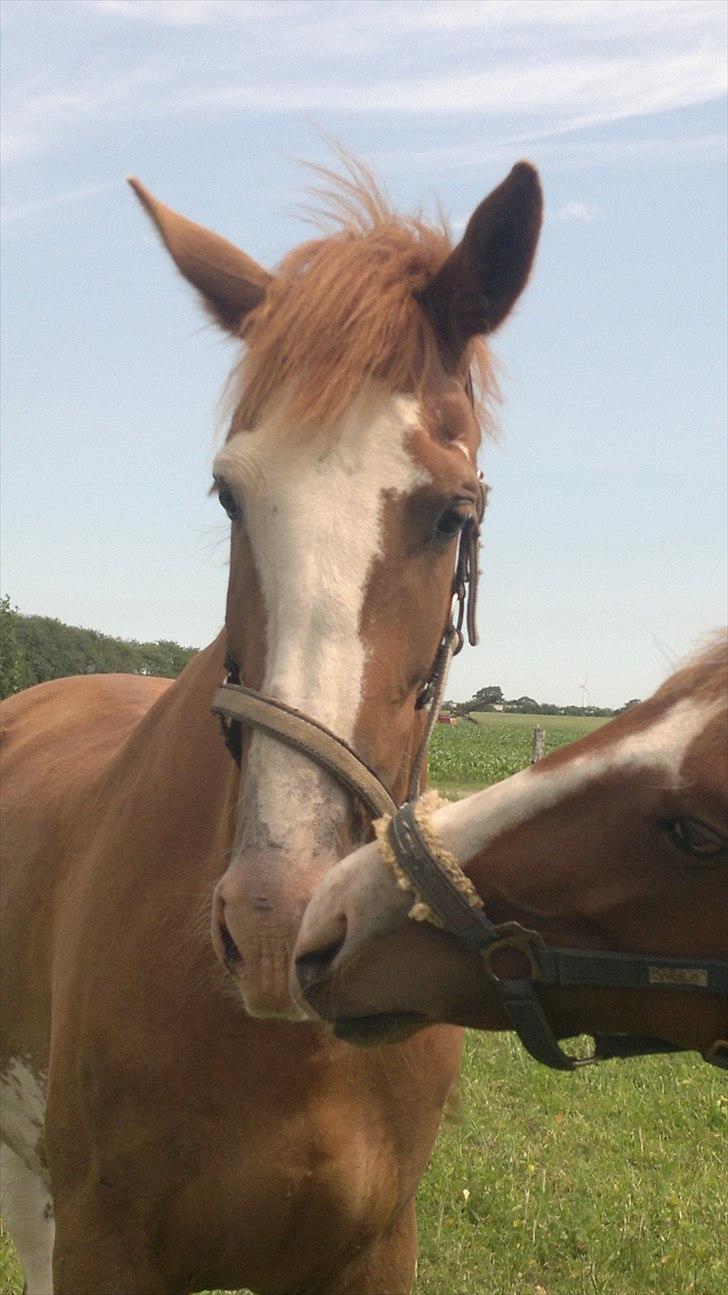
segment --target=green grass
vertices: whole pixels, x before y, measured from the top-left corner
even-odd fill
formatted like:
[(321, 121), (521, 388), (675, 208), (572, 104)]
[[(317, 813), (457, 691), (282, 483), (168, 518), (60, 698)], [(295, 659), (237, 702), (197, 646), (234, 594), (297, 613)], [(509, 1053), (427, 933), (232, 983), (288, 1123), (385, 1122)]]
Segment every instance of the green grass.
[(582, 1295), (725, 1295), (728, 1289), (725, 1246), (728, 1198), (723, 1159), (728, 1122), (728, 1098), (724, 1078), (693, 1056), (612, 1062), (574, 1075), (555, 1074), (531, 1061), (512, 1037), (469, 1034), (461, 1082), (461, 1112), (457, 1125), (443, 1129), (418, 1198), (420, 1249), (417, 1295)]
[[(574, 1075), (555, 1074), (531, 1061), (512, 1037), (470, 1034), (467, 1039), (457, 1119), (445, 1122), (417, 1197), (421, 1248), (415, 1295), (680, 1295), (728, 1295), (725, 1237), (728, 1233), (728, 1192), (723, 1164), (728, 1126), (728, 1090), (721, 1074), (692, 1056), (612, 1062)], [(482, 725), (438, 726), (433, 737), (432, 780), (438, 787), (464, 792), (506, 776), (529, 764), (532, 727), (541, 721), (547, 730), (546, 751), (556, 748), (604, 722), (580, 718), (496, 715), (482, 716)], [(8, 1239), (0, 1238), (0, 1295), (20, 1295), (22, 1280)]]
[(0, 1224), (0, 1295), (20, 1295), (23, 1285), (22, 1273), (10, 1240), (4, 1229)]

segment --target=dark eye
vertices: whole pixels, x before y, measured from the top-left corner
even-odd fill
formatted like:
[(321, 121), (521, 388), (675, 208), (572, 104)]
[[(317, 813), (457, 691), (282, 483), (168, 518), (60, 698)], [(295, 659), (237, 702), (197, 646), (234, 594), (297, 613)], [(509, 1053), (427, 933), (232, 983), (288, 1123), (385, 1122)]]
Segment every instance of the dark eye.
[(218, 481), (218, 494), (219, 502), (233, 522), (238, 519), (240, 515), (240, 511), (234, 495), (232, 491), (226, 483), (222, 481)]
[(669, 837), (676, 846), (684, 852), (696, 857), (707, 859), (717, 856), (726, 850), (727, 842), (721, 834), (701, 821), (690, 817), (682, 817), (668, 822), (664, 825)]
[(449, 506), (440, 516), (437, 522), (435, 530), (435, 536), (442, 539), (449, 539), (457, 535), (470, 519), (471, 513), (464, 504)]

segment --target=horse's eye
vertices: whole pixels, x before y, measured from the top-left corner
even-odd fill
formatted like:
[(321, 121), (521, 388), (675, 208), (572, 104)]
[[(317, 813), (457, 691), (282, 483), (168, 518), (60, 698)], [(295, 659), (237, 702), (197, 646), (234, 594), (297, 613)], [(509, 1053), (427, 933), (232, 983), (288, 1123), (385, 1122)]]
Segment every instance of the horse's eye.
[(240, 511), (234, 495), (231, 489), (226, 483), (219, 481), (218, 486), (218, 495), (219, 501), (231, 520), (235, 521), (239, 519)]
[(727, 847), (726, 839), (716, 830), (697, 819), (689, 817), (682, 817), (666, 822), (665, 827), (670, 838), (675, 845), (684, 852), (696, 857), (707, 859), (720, 855)]
[(463, 504), (450, 506), (440, 515), (435, 530), (435, 536), (442, 539), (449, 539), (457, 535), (470, 519), (471, 513)]

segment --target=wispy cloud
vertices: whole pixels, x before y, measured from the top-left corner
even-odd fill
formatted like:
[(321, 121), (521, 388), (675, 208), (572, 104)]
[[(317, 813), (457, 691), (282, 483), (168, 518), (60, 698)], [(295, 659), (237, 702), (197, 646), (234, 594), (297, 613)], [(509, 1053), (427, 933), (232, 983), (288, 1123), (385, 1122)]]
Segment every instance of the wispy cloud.
[(562, 221), (570, 221), (593, 222), (599, 215), (599, 206), (581, 201), (570, 201), (555, 210), (546, 210), (546, 218)]
[(719, 132), (692, 136), (652, 136), (596, 140), (563, 139), (570, 132), (555, 130), (551, 132), (515, 132), (477, 142), (437, 145), (429, 148), (383, 149), (375, 153), (378, 166), (428, 171), (482, 169), (499, 163), (512, 164), (514, 154), (520, 154), (552, 169), (589, 169), (612, 165), (677, 164), (699, 160), (725, 160), (727, 136)]
[(49, 195), (41, 199), (29, 202), (3, 205), (0, 209), (0, 217), (6, 224), (43, 214), (56, 208), (66, 207), (110, 191), (121, 186), (118, 181), (100, 184), (90, 184), (66, 191)]
[[(587, 126), (670, 111), (708, 102), (725, 93), (725, 6), (708, 0), (619, 0), (465, 0), (350, 0), (294, 0), (77, 0), (72, 6), (47, 0), (39, 17), (35, 6), (35, 43), (47, 56), (34, 61), (32, 75), (21, 76), (9, 64), (5, 76), (5, 160), (17, 160), (63, 140), (122, 121), (190, 115), (315, 112), (336, 116), (363, 114), (413, 120), (438, 118), (488, 123), (496, 138), (505, 120), (520, 123), (522, 139), (564, 135)], [(5, 6), (8, 23), (27, 21), (27, 8), (11, 2)], [(59, 43), (55, 34), (72, 13), (74, 42)]]
[(403, 7), (402, 21), (408, 25), (444, 32), (484, 28), (492, 32), (505, 28), (510, 36), (527, 27), (556, 28), (581, 32), (633, 32), (651, 27), (663, 34), (673, 27), (684, 33), (687, 26), (704, 30), (707, 24), (719, 25), (725, 22), (725, 7), (721, 0), (622, 0), (616, 5), (613, 0), (426, 0), (426, 3), (411, 3)]
[(221, 21), (248, 19), (257, 16), (268, 7), (260, 0), (90, 0), (75, 0), (76, 4), (97, 10), (101, 16), (116, 17), (139, 23), (171, 27), (198, 27)]
[(723, 93), (726, 83), (725, 68), (716, 50), (700, 48), (684, 55), (582, 60), (552, 60), (531, 65), (503, 64), (482, 72), (395, 79), (373, 78), (357, 85), (340, 76), (314, 85), (306, 77), (283, 83), (267, 81), (212, 86), (183, 92), (168, 106), (192, 110), (304, 110), (327, 109), (339, 112), (395, 113), (420, 116), (434, 114), (507, 116), (546, 114), (565, 120), (569, 129), (611, 120), (661, 112), (708, 101)]

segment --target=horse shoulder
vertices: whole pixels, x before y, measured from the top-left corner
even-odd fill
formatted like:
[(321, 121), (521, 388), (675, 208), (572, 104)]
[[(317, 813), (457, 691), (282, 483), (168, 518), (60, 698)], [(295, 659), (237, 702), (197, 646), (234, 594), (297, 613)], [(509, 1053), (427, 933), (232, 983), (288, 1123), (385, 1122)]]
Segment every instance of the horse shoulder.
[(83, 849), (78, 845), (91, 829), (93, 794), (120, 745), (153, 703), (167, 688), (171, 681), (120, 675), (77, 677), (50, 681), (16, 695), (3, 703), (0, 757), (2, 784), (2, 907), (0, 911), (4, 1036), (0, 1066), (4, 1071), (14, 1058), (25, 1057), (37, 1077), (47, 1069), (50, 1028), (50, 1008), (55, 929), (62, 883), (83, 864)]

